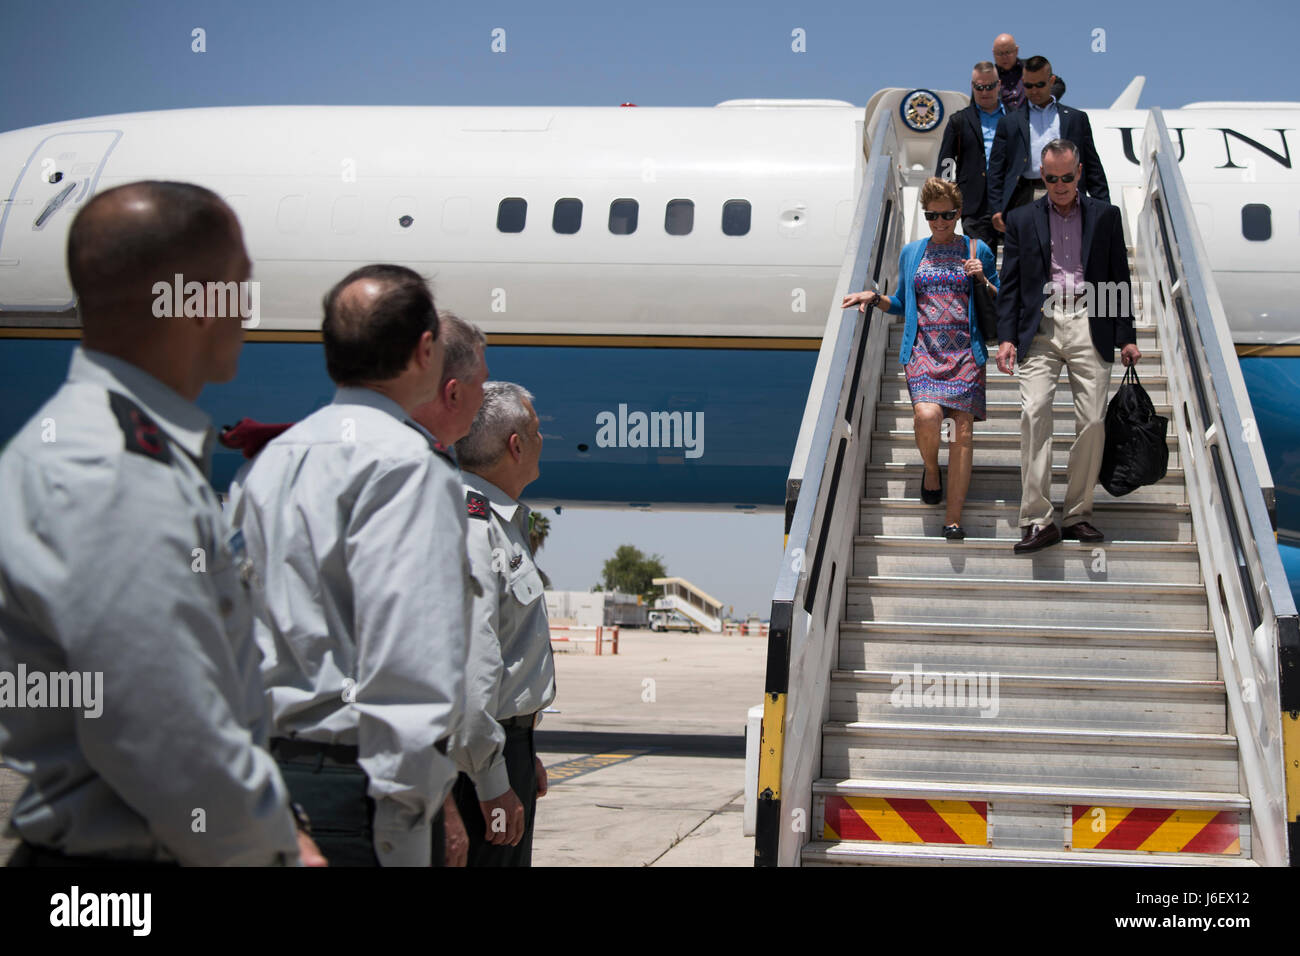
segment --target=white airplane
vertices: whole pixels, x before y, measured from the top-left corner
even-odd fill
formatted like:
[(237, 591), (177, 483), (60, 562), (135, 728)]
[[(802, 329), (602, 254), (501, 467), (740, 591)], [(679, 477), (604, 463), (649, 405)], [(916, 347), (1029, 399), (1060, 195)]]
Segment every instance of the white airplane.
[[(437, 303), (480, 325), (489, 335), (493, 376), (524, 382), (538, 396), (547, 442), (537, 501), (611, 505), (775, 509), (783, 503), (784, 481), (851, 222), (863, 163), (863, 109), (836, 100), (732, 100), (710, 108), (243, 107), (122, 114), (57, 123), (0, 133), (0, 368), (0, 442), (12, 434), (62, 379), (76, 335), (75, 302), (63, 265), (67, 226), (78, 209), (98, 190), (143, 178), (199, 182), (224, 196), (239, 215), (260, 287), (259, 312), (234, 386), (207, 390), (202, 401), (216, 422), (296, 420), (331, 396), (318, 341), (323, 292), (353, 267), (378, 260), (404, 263), (431, 278)], [(1277, 487), (1282, 542), (1300, 546), (1300, 434), (1290, 408), (1300, 385), (1300, 308), (1296, 301), (1300, 187), (1290, 148), (1300, 134), (1300, 103), (1194, 103), (1163, 114), (1183, 150), (1181, 167), (1229, 318)], [(1130, 202), (1141, 172), (1135, 148), (1146, 122), (1137, 80), (1110, 109), (1088, 111), (1114, 203)], [(218, 485), (231, 477), (239, 458), (226, 452), (215, 466)], [(1284, 558), (1300, 578), (1300, 550), (1284, 547)]]

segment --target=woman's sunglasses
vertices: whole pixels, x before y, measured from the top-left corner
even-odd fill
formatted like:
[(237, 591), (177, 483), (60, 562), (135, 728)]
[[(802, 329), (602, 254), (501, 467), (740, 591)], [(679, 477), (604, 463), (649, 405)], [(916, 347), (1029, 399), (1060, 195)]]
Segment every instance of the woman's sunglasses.
[(957, 214), (957, 210), (948, 210), (950, 211), (937, 212), (925, 211), (924, 216), (927, 221), (934, 221), (940, 218), (946, 221), (950, 221), (956, 218)]

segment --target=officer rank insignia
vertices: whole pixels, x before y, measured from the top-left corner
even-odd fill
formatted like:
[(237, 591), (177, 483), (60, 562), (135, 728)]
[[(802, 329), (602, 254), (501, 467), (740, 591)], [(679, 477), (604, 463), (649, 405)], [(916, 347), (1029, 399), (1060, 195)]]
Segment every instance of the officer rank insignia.
[(473, 491), (467, 491), (466, 496), (468, 517), (475, 518), (484, 520), (488, 520), (488, 501), (484, 495)]
[(170, 450), (162, 433), (157, 424), (141, 409), (127, 397), (119, 393), (109, 391), (110, 407), (123, 432), (125, 450), (168, 464), (172, 461)]
[(432, 446), (433, 451), (437, 454), (440, 455), (453, 464), (457, 464), (455, 456), (453, 452), (450, 448), (439, 441), (435, 440)]

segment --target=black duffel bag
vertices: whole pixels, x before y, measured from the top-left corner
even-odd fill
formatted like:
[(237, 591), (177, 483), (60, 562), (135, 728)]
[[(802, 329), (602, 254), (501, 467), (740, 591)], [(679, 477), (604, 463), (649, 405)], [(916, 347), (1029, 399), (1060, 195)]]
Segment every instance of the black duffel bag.
[(1139, 382), (1135, 367), (1130, 366), (1109, 404), (1105, 421), (1105, 442), (1099, 482), (1112, 496), (1123, 496), (1144, 485), (1156, 483), (1165, 477), (1168, 463), (1167, 426), (1169, 420), (1155, 414), (1154, 406), (1148, 394)]

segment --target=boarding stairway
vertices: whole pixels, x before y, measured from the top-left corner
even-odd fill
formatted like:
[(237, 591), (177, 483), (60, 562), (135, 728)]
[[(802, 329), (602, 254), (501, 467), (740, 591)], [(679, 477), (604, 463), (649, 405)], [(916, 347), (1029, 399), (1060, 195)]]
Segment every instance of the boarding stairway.
[(723, 629), (723, 603), (681, 577), (652, 578), (652, 584), (662, 590), (662, 595), (655, 600), (655, 610), (676, 611), (703, 629), (713, 633), (721, 633)]
[[(935, 160), (917, 162), (888, 91), (868, 108), (869, 145), (858, 212), (797, 446), (787, 497), (787, 547), (773, 602), (758, 779), (757, 865), (1287, 865), (1297, 849), (1296, 806), (1288, 808), (1282, 701), (1293, 702), (1298, 623), (1270, 525), (1273, 488), (1260, 443), (1250, 439), (1252, 414), (1162, 116), (1154, 109), (1143, 141), (1144, 189), (1127, 197), (1126, 216), (1135, 293), (1145, 286), (1154, 301), (1134, 300), (1142, 383), (1170, 424), (1167, 478), (1117, 500), (1098, 487), (1093, 521), (1108, 537), (1100, 545), (1067, 541), (1031, 556), (1018, 556), (1020, 408), (1017, 380), (987, 366), (987, 420), (975, 426), (973, 477), (963, 516), (965, 542), (943, 539), (944, 508), (920, 502), (921, 459), (913, 438), (911, 404), (898, 358), (902, 318), (837, 309), (843, 293), (872, 285), (890, 292), (900, 247), (923, 231), (915, 195)], [(1053, 499), (1060, 510), (1075, 422), (1064, 370), (1054, 404)], [(1116, 362), (1111, 393), (1124, 373)]]

